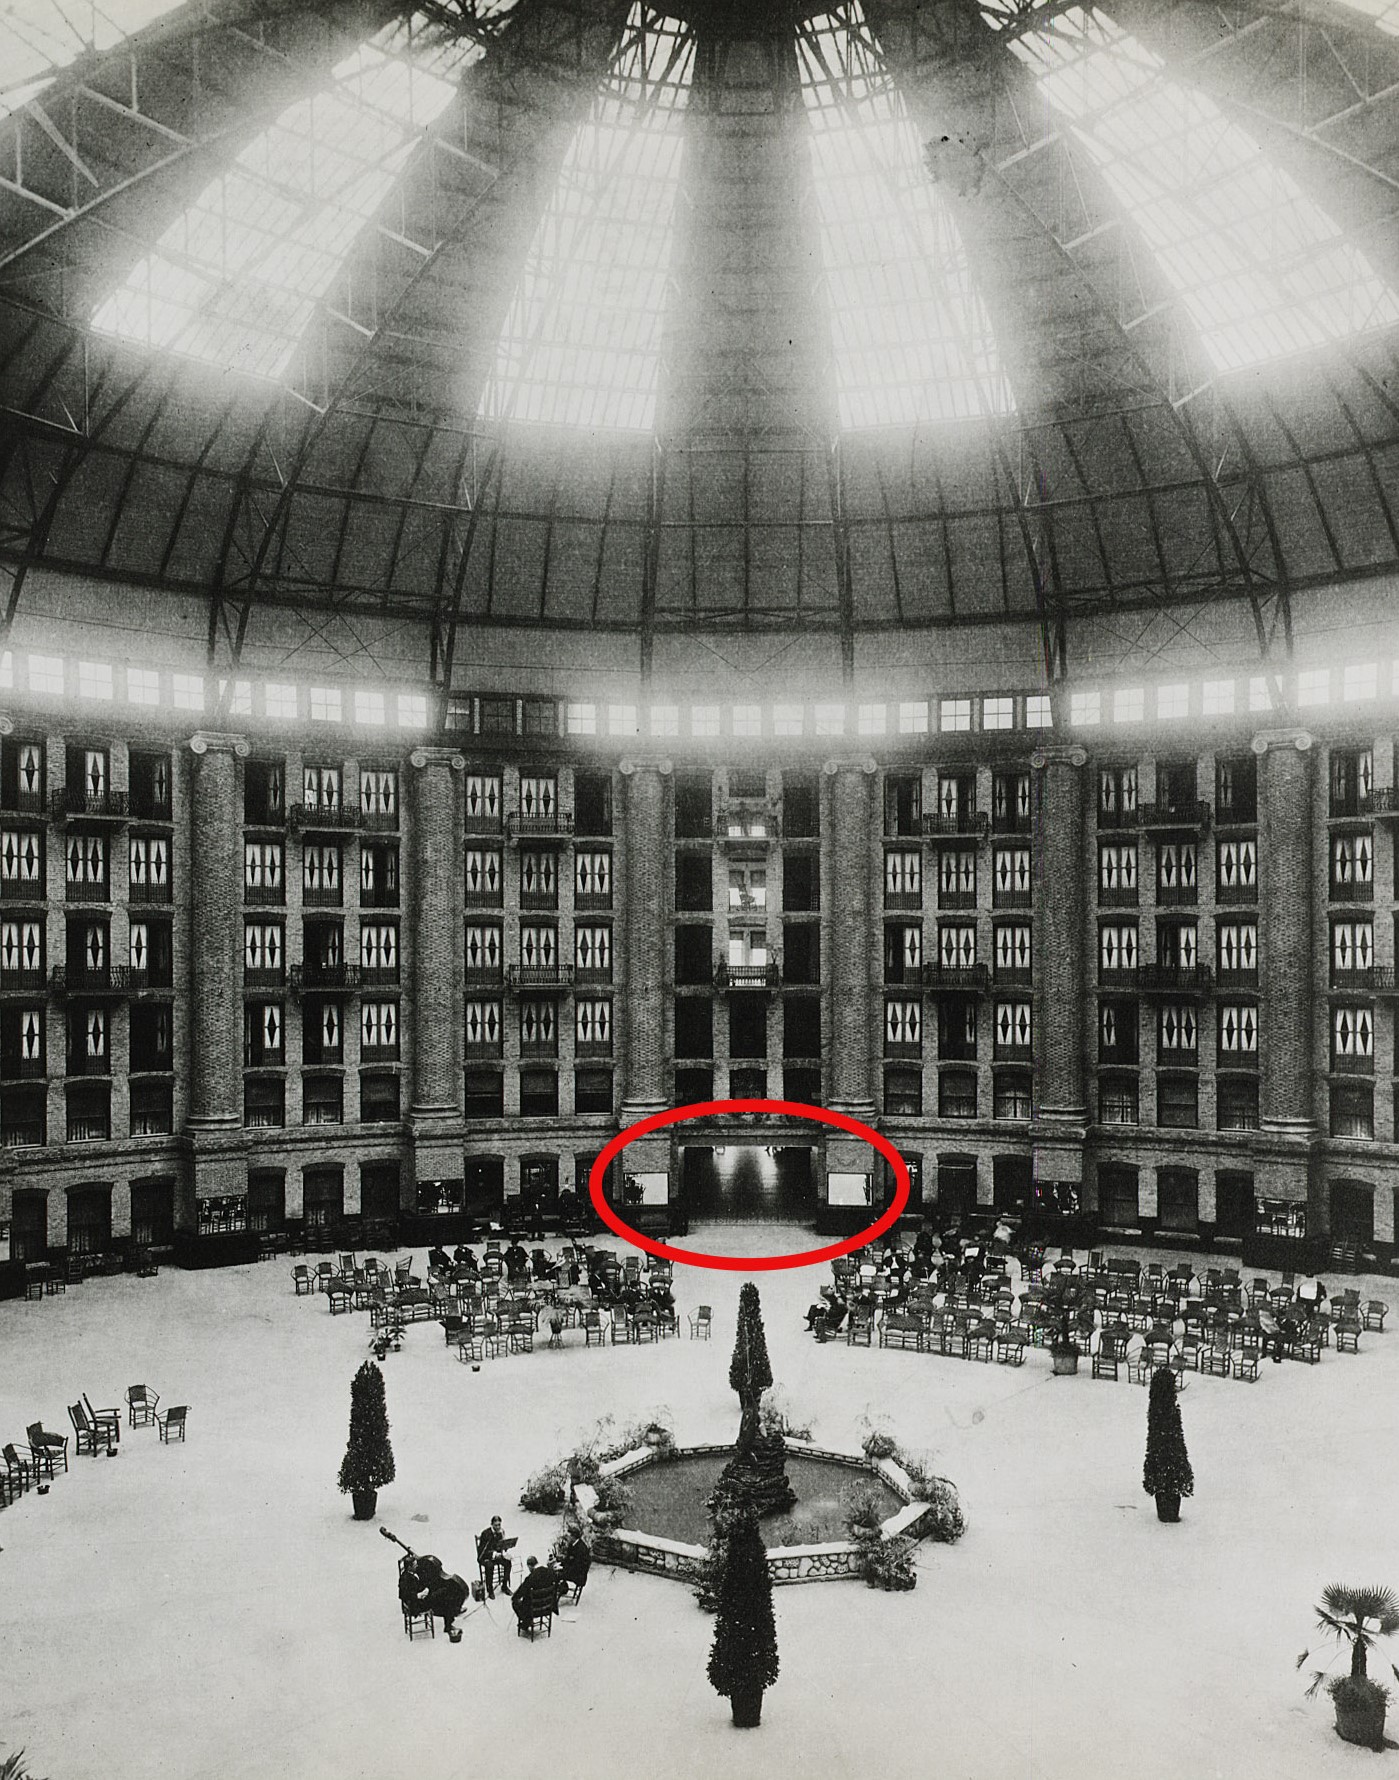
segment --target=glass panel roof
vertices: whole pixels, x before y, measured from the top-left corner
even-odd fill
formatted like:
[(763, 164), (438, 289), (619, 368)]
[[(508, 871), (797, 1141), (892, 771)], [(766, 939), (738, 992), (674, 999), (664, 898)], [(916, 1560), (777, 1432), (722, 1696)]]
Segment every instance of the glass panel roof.
[(6, 115), (42, 92), (52, 71), (63, 68), (89, 51), (105, 51), (182, 4), (184, 0), (112, 0), (104, 7), (73, 0), (0, 0), (0, 116)]
[(1070, 120), (1075, 137), (1096, 162), (1108, 186), (1130, 213), (1197, 327), (1209, 356), (1221, 371), (1252, 366), (1399, 321), (1399, 300), (1332, 220), (1284, 170), (1269, 162), (1255, 138), (1224, 115), (1211, 98), (1167, 79), (1161, 59), (1102, 15), (1071, 6), (1011, 43), (1011, 50), (1030, 66), (1048, 103)]
[(925, 171), (919, 137), (886, 70), (858, 0), (817, 16), (797, 39), (802, 89), (810, 126), (815, 196), (829, 297), (840, 422), (852, 428), (952, 419), (1013, 409), (1013, 396), (1000, 366), (989, 317), (971, 282), (965, 249), (945, 202)]
[(1341, 0), (1341, 3), (1369, 17), (1382, 32), (1399, 35), (1399, 0)]
[(427, 128), (457, 93), (456, 77), (484, 52), (479, 44), (446, 38), (419, 18), (395, 22), (339, 64), (328, 87), (293, 104), (245, 147), (228, 172), (211, 182), (95, 312), (94, 329), (242, 372), (274, 378), (283, 374), (318, 300), (325, 295), (358, 235), (384, 201)]
[(695, 43), (688, 27), (634, 3), (607, 78), (567, 152), (552, 199), (541, 219), (498, 344), (496, 364), (482, 400), (481, 414), (497, 419), (625, 430), (649, 430), (655, 423), (661, 347), (683, 145), (684, 114), (693, 68)]

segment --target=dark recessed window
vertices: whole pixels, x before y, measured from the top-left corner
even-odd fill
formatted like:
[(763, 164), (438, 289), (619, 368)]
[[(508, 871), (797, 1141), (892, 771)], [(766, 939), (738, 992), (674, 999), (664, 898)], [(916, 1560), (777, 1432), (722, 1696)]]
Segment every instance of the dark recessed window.
[(576, 1113), (610, 1113), (613, 1109), (613, 1073), (610, 1069), (580, 1068), (575, 1071), (574, 1084), (574, 1105)]
[(612, 779), (611, 774), (576, 772), (574, 779), (575, 817), (575, 833), (586, 836), (607, 836), (613, 833), (612, 796)]
[(555, 1116), (558, 1111), (558, 1080), (557, 1071), (552, 1069), (520, 1069), (520, 1116)]
[(675, 857), (675, 905), (678, 912), (711, 912), (713, 905), (713, 884), (712, 859), (710, 853), (682, 850), (677, 850)]
[(400, 1077), (394, 1072), (366, 1072), (360, 1076), (360, 1118), (362, 1123), (396, 1122), (400, 1116)]
[(816, 912), (820, 905), (820, 884), (819, 857), (813, 852), (796, 853), (789, 852), (784, 855), (782, 866), (782, 902), (784, 913)]
[(818, 1058), (821, 1053), (821, 1018), (819, 997), (808, 995), (793, 995), (783, 999), (783, 1058)]
[(713, 1069), (687, 1068), (676, 1068), (675, 1073), (675, 1084), (674, 1103), (678, 1106), (707, 1102), (713, 1099)]
[(465, 1114), (466, 1118), (500, 1118), (503, 1114), (503, 1080), (500, 1070), (484, 1070), (468, 1069), (465, 1078)]
[(943, 1118), (961, 1118), (972, 1119), (977, 1116), (977, 1079), (974, 1073), (969, 1071), (943, 1070), (939, 1077), (939, 1116)]
[(285, 1125), (285, 1084), (281, 1077), (257, 1077), (244, 1080), (244, 1126), (252, 1129), (280, 1127)]
[(303, 1125), (338, 1124), (343, 1122), (343, 1082), (339, 1076), (308, 1075), (303, 1076)]
[(1198, 1124), (1198, 1082), (1196, 1077), (1159, 1075), (1157, 1079), (1157, 1125), (1166, 1128), (1195, 1128)]
[(922, 1112), (922, 1075), (920, 1070), (912, 1068), (890, 1068), (885, 1073), (885, 1114), (897, 1116), (920, 1116)]
[(675, 1006), (675, 1055), (679, 1058), (713, 1058), (713, 1003), (708, 997), (677, 998)]

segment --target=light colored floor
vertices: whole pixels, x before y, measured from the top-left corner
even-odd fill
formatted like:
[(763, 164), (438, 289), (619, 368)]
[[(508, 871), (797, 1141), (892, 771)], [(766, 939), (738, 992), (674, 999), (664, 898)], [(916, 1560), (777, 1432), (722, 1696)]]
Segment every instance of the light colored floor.
[[(782, 1673), (757, 1732), (735, 1732), (704, 1674), (711, 1623), (681, 1586), (600, 1568), (548, 1643), (518, 1641), (506, 1602), (472, 1616), (460, 1644), (405, 1640), (396, 1611), (394, 1552), (336, 1491), (352, 1372), (366, 1354), (367, 1318), (328, 1316), (325, 1299), (294, 1299), (287, 1264), (96, 1281), (39, 1304), (0, 1304), (0, 1439), (19, 1437), (35, 1415), (67, 1432), (65, 1403), (85, 1388), (96, 1404), (116, 1403), (136, 1379), (191, 1407), (187, 1446), (161, 1447), (153, 1430), (127, 1434), (117, 1461), (82, 1459), (44, 1500), (32, 1494), (0, 1515), (0, 1752), (26, 1744), (35, 1773), (56, 1780), (170, 1776), (179, 1780), (436, 1780), (477, 1773), (503, 1780), (703, 1780), (774, 1775), (980, 1780), (1306, 1779), (1370, 1769), (1373, 1757), (1336, 1740), (1327, 1704), (1305, 1702), (1294, 1659), (1314, 1638), (1312, 1605), (1326, 1581), (1398, 1583), (1399, 1333), (1363, 1338), (1361, 1355), (1265, 1369), (1258, 1385), (1192, 1378), (1182, 1407), (1198, 1488), (1178, 1527), (1160, 1526), (1140, 1484), (1147, 1393), (1132, 1384), (1052, 1379), (1041, 1353), (1021, 1371), (810, 1341), (801, 1319), (820, 1279), (805, 1270), (760, 1276), (772, 1363), (783, 1393), (830, 1445), (855, 1446), (865, 1414), (884, 1416), (908, 1446), (928, 1449), (961, 1490), (970, 1530), (958, 1548), (924, 1548), (913, 1595), (882, 1595), (852, 1583), (782, 1589), (776, 1595)], [(680, 1307), (714, 1305), (714, 1340), (586, 1352), (573, 1332), (567, 1349), (462, 1367), (429, 1324), (384, 1363), (399, 1480), (380, 1495), (380, 1521), (469, 1575), (473, 1534), (498, 1510), (525, 1552), (545, 1550), (553, 1528), (513, 1506), (524, 1476), (563, 1453), (605, 1413), (626, 1419), (669, 1404), (681, 1440), (727, 1438), (738, 1419), (726, 1377), (739, 1275), (677, 1268)], [(703, 1235), (732, 1254), (805, 1246), (809, 1233), (751, 1226)]]

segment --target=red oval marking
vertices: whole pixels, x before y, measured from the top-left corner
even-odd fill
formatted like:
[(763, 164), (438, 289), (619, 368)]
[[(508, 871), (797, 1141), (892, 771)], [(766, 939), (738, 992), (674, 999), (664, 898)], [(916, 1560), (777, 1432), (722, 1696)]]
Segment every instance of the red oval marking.
[[(712, 1100), (669, 1109), (636, 1122), (611, 1139), (589, 1170), (588, 1188), (593, 1207), (609, 1229), (643, 1252), (678, 1263), (732, 1271), (765, 1271), (818, 1264), (852, 1253), (873, 1241), (890, 1229), (907, 1206), (911, 1188), (909, 1169), (893, 1145), (879, 1133), (857, 1119), (825, 1107), (783, 1100), (755, 1099)], [(680, 1249), (646, 1236), (623, 1221), (605, 1199), (602, 1181), (609, 1163), (636, 1138), (673, 1125), (725, 1113), (761, 1113), (797, 1117), (825, 1124), (860, 1138), (884, 1156), (894, 1168), (896, 1187), (892, 1203), (877, 1220), (846, 1240), (823, 1247), (773, 1256), (722, 1256), (696, 1250)]]

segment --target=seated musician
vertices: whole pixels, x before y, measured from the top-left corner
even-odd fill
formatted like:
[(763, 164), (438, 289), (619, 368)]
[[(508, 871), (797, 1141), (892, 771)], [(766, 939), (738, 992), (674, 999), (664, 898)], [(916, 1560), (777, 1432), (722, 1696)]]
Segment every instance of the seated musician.
[(439, 1245), (429, 1249), (427, 1259), (429, 1269), (438, 1273), (446, 1273), (451, 1267), (452, 1263), (446, 1252)]
[(505, 1249), (503, 1257), (508, 1277), (512, 1279), (527, 1276), (529, 1272), (529, 1258), (527, 1252), (516, 1239)]
[(561, 1578), (550, 1564), (540, 1565), (534, 1556), (527, 1558), (527, 1572), (513, 1596), (512, 1605), (519, 1623), (524, 1626), (534, 1617), (557, 1612)]
[(400, 1565), (399, 1598), (405, 1612), (418, 1613), (427, 1612), (441, 1617), (449, 1640), (459, 1642), (461, 1634), (455, 1623), (469, 1596), (469, 1586), (462, 1577), (446, 1573), (440, 1559), (430, 1553), (417, 1557), (407, 1556)]
[(508, 1597), (510, 1593), (510, 1579), (512, 1567), (510, 1548), (506, 1545), (501, 1516), (493, 1516), (490, 1525), (479, 1534), (477, 1540), (478, 1562), (488, 1598), (494, 1598), (494, 1584), (498, 1577), (501, 1583), (502, 1592)]

